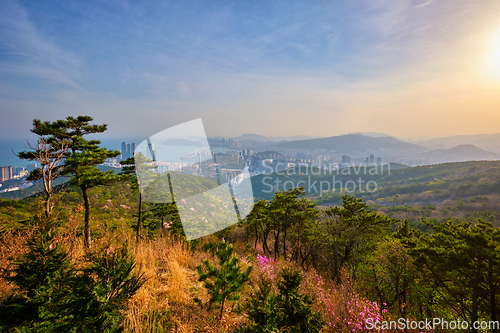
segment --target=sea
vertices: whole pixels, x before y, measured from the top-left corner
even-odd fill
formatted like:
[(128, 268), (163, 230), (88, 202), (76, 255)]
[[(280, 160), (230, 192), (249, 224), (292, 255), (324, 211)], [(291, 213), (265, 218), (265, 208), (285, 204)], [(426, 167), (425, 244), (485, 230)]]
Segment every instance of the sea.
[[(31, 150), (27, 147), (27, 143), (26, 139), (0, 139), (0, 167), (5, 166), (10, 166), (14, 167), (19, 166), (26, 168), (28, 165), (32, 165), (32, 161), (19, 159), (16, 154), (24, 150)], [(114, 139), (102, 139), (100, 144), (104, 147), (115, 150), (121, 150), (121, 142), (124, 141), (128, 143), (136, 143), (137, 145), (144, 140), (143, 138), (137, 139)], [(213, 148), (212, 153), (224, 153), (232, 149), (218, 148)], [(166, 151), (173, 148), (169, 147), (157, 146), (159, 150)], [(29, 139), (31, 144), (36, 144), (36, 138)], [(180, 153), (176, 151), (174, 155), (180, 157)], [(174, 147), (178, 149), (183, 147)]]
[[(20, 166), (25, 168), (29, 165), (32, 165), (32, 161), (20, 159), (15, 155), (24, 150), (29, 150), (26, 139), (5, 139), (1, 138), (0, 141), (0, 167), (5, 166), (14, 166), (12, 167)], [(121, 150), (121, 142), (124, 141), (128, 143), (133, 143), (131, 142), (139, 143), (138, 139), (133, 140), (127, 139), (104, 139), (100, 142), (102, 146), (110, 149), (117, 150)], [(30, 142), (32, 145), (36, 145), (36, 136), (34, 139), (30, 139)]]
[(25, 160), (19, 159), (15, 154), (21, 151), (26, 150), (30, 150), (26, 148), (27, 144), (26, 140), (16, 139), (0, 139), (0, 167), (5, 166), (20, 166), (25, 167), (32, 162)]

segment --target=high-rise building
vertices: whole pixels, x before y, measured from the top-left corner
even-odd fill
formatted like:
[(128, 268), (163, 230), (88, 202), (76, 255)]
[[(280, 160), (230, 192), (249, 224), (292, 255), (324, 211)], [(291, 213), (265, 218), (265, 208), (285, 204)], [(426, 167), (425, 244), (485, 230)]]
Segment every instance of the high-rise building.
[(136, 144), (135, 143), (131, 143), (130, 150), (131, 148), (130, 153), (131, 157), (133, 157), (135, 152), (136, 146)]
[(125, 160), (134, 156), (134, 153), (136, 148), (136, 144), (134, 143), (130, 143), (122, 142), (121, 145), (121, 156), (120, 160)]
[(121, 145), (121, 160), (123, 160), (127, 159), (127, 155), (126, 150), (127, 145), (126, 142), (122, 142)]
[(382, 158), (381, 157), (377, 157), (377, 165), (382, 165)]
[(350, 165), (350, 156), (348, 155), (342, 155), (342, 164), (346, 164)]
[(4, 181), (7, 180), (12, 179), (13, 176), (12, 171), (12, 166), (3, 166), (5, 167), (0, 167), (0, 181)]
[(127, 144), (126, 146), (127, 152), (127, 158), (130, 158), (132, 155), (131, 148), (131, 144)]
[(375, 163), (375, 158), (373, 154), (372, 153), (369, 157), (369, 164), (371, 165)]

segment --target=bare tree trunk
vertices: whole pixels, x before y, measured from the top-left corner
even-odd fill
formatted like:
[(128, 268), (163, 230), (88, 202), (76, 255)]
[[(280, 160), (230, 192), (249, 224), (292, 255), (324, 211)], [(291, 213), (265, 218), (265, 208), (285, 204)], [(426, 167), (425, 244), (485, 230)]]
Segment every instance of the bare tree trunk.
[[(493, 270), (491, 261), (489, 262), (488, 273), (488, 278), (490, 290), (490, 305), (491, 319), (492, 323), (497, 321), (496, 298), (496, 287), (493, 278)], [(492, 333), (497, 333), (498, 331), (497, 327), (495, 325), (492, 329)]]
[(90, 235), (90, 203), (88, 195), (88, 190), (85, 186), (81, 186), (84, 202), (85, 211), (84, 238), (84, 244), (87, 249), (90, 249), (91, 238)]
[(283, 243), (284, 258), (286, 261), (287, 257), (287, 253), (286, 242), (287, 232), (287, 228), (285, 224), (284, 232)]
[(51, 215), (52, 209), (51, 199), (51, 195), (47, 194), (45, 204), (45, 214), (48, 220)]
[(478, 333), (478, 329), (473, 327), (474, 323), (478, 320), (478, 316), (479, 296), (479, 283), (481, 275), (481, 269), (479, 265), (478, 266), (475, 278), (473, 282), (472, 291), (472, 296), (471, 315), (471, 319), (470, 326), (473, 326), (470, 328), (470, 332), (474, 333)]
[(222, 301), (220, 314), (219, 321), (222, 320), (223, 313), (224, 307), (224, 305), (225, 297)]
[(65, 167), (62, 165), (67, 147), (64, 140), (57, 146), (47, 143), (43, 137), (39, 137), (36, 147), (33, 146), (28, 143), (28, 147), (34, 151), (30, 152), (20, 152), (18, 156), (20, 158), (33, 160), (40, 163), (41, 167), (34, 170), (27, 179), (37, 181), (41, 179), (43, 183), (42, 187), (37, 184), (37, 187), (45, 193), (45, 200), (44, 205), (45, 215), (48, 220), (51, 216), (53, 207), (53, 197), (54, 191), (52, 182), (60, 176)]
[(139, 202), (138, 219), (136, 231), (136, 243), (139, 243), (140, 237), (141, 220), (142, 216), (142, 196), (140, 192), (139, 193)]

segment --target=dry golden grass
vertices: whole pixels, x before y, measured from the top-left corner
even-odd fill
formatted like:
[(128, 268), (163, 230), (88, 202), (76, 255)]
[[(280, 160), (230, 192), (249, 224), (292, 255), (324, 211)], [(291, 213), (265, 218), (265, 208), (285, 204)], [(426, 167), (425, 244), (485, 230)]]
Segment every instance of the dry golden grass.
[(219, 311), (213, 310), (208, 310), (205, 305), (200, 306), (194, 300), (195, 296), (200, 298), (204, 304), (208, 301), (209, 297), (195, 270), (197, 265), (209, 257), (205, 252), (192, 251), (187, 248), (186, 244), (170, 237), (141, 242), (133, 248), (139, 271), (148, 279), (130, 301), (126, 317), (126, 327), (128, 332), (164, 332), (160, 327), (170, 327), (171, 332), (227, 332), (242, 321), (242, 316), (230, 311), (232, 307), (228, 306), (220, 322), (217, 317)]
[(12, 259), (17, 258), (25, 253), (26, 253), (27, 248), (25, 244), (28, 237), (31, 232), (30, 231), (15, 233), (9, 231), (0, 236), (0, 299), (13, 292), (15, 288), (12, 284), (5, 279), (10, 274), (9, 270), (12, 264)]
[[(237, 313), (230, 302), (226, 302), (224, 314), (219, 321), (219, 309), (208, 309), (209, 296), (196, 272), (196, 266), (201, 264), (203, 260), (209, 259), (213, 264), (217, 259), (202, 251), (192, 251), (186, 243), (170, 236), (141, 241), (136, 244), (134, 232), (125, 227), (113, 232), (99, 232), (97, 224), (93, 224), (93, 228), (101, 236), (92, 238), (92, 251), (100, 251), (118, 248), (127, 242), (136, 262), (136, 271), (143, 275), (146, 281), (130, 300), (125, 315), (125, 324), (126, 332), (205, 332), (209, 333), (228, 332), (246, 322), (245, 316)], [(83, 238), (75, 233), (76, 225), (81, 222), (76, 210), (66, 225), (60, 231), (57, 241), (66, 248), (73, 263), (78, 267), (84, 264), (84, 257), (88, 253), (83, 244)], [(32, 232), (28, 230), (14, 235), (10, 232), (4, 233), (0, 240), (0, 269), (5, 273), (10, 266), (13, 258), (18, 258), (27, 251), (26, 242)], [(0, 299), (14, 291), (15, 287), (0, 276)], [(196, 304), (195, 298), (201, 299), (203, 305)], [(254, 282), (257, 277), (251, 277)]]
[[(195, 267), (207, 258), (213, 263), (218, 261), (209, 254), (202, 251), (192, 251), (185, 242), (169, 237), (160, 237), (150, 240), (142, 240), (136, 244), (134, 233), (129, 229), (124, 228), (110, 233), (102, 233), (100, 238), (94, 237), (92, 244), (93, 251), (118, 248), (127, 242), (136, 262), (136, 272), (144, 275), (145, 283), (129, 301), (125, 315), (125, 332), (205, 332), (210, 333), (229, 332), (249, 322), (245, 316), (236, 312), (234, 307), (230, 302), (226, 303), (222, 319), (219, 321), (219, 309), (208, 309), (209, 296), (203, 285), (198, 279)], [(345, 280), (341, 288), (324, 285), (324, 296), (329, 299), (316, 299), (315, 310), (321, 311), (326, 322), (336, 323), (335, 327), (328, 327), (327, 332), (340, 330), (339, 323), (351, 318), (346, 312), (346, 302), (351, 301), (353, 293), (350, 281)], [(8, 267), (11, 258), (19, 256), (26, 252), (25, 242), (29, 235), (30, 230), (18, 235), (4, 234), (0, 240), (0, 268), (4, 269)], [(80, 237), (63, 229), (59, 240), (68, 250), (72, 261), (80, 266), (87, 252)], [(257, 287), (262, 274), (255, 266), (240, 302), (245, 302), (252, 294), (249, 289)], [(0, 279), (0, 299), (13, 291), (14, 287), (3, 279)], [(319, 284), (312, 281), (303, 285), (302, 291), (314, 295)], [(236, 243), (235, 248), (240, 249), (240, 253), (244, 253), (244, 245)], [(252, 264), (243, 258), (242, 269)], [(196, 304), (195, 298), (201, 299), (203, 305)]]

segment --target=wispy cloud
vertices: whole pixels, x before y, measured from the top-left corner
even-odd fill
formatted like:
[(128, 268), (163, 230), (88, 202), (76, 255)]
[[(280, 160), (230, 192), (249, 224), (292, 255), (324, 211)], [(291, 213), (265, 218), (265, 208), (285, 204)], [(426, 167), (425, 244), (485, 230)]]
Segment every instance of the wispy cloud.
[(16, 72), (21, 75), (41, 78), (49, 81), (74, 87), (79, 87), (74, 79), (78, 72), (78, 68), (80, 64), (78, 58), (69, 52), (60, 48), (39, 32), (31, 21), (27, 11), (15, 2), (8, 0), (2, 0), (0, 3), (0, 11), (2, 14), (0, 17), (0, 42), (4, 50), (0, 55), (0, 71), (4, 73), (11, 73)]
[[(0, 86), (0, 108), (10, 110), (29, 124), (33, 117), (59, 118), (71, 113), (87, 113), (96, 116), (96, 121), (110, 123), (110, 134), (118, 136), (120, 131), (145, 134), (199, 117), (207, 119), (206, 127), (214, 134), (231, 135), (257, 131), (261, 134), (286, 135), (299, 133), (330, 135), (363, 130), (370, 131), (373, 123), (387, 132), (400, 131), (399, 135), (420, 130), (396, 122), (406, 119), (424, 126), (432, 116), (439, 120), (430, 131), (446, 127), (446, 120), (456, 108), (466, 110), (454, 101), (455, 93), (470, 99), (461, 103), (472, 109), (473, 91), (483, 89), (473, 79), (474, 62), (480, 52), (481, 34), (494, 26), (500, 12), (500, 2), (493, 0), (449, 0), (431, 1), (421, 0), (309, 1), (246, 1), (240, 2), (171, 0), (159, 2), (110, 1), (106, 3), (96, 2), (25, 3), (0, 0)], [(471, 118), (462, 113), (463, 125), (449, 130), (464, 130)], [(16, 132), (4, 124), (0, 124), (0, 134)], [(488, 101), (477, 103), (496, 107), (498, 103), (489, 97)]]
[(414, 6), (415, 8), (422, 7), (426, 6), (432, 3), (434, 1), (432, 0), (428, 0), (424, 2), (416, 5)]

